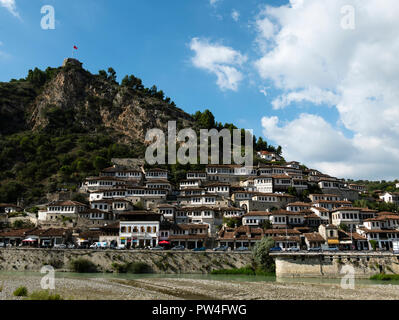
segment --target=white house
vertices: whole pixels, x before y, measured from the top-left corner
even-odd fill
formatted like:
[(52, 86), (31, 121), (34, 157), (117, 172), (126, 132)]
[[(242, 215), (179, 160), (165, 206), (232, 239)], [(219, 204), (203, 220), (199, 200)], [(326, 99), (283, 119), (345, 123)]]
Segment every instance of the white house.
[(46, 210), (39, 210), (38, 215), (38, 221), (54, 221), (63, 216), (73, 218), (77, 217), (78, 213), (85, 211), (88, 207), (84, 204), (79, 202), (73, 201), (67, 200), (69, 201), (59, 201), (51, 203), (47, 205)]
[(382, 199), (384, 202), (388, 203), (399, 204), (399, 193), (393, 192), (386, 192), (378, 198)]
[(273, 178), (269, 176), (260, 176), (253, 179), (253, 183), (256, 190), (257, 191), (263, 193), (273, 193)]
[(159, 237), (160, 225), (163, 220), (162, 215), (157, 213), (146, 211), (132, 211), (130, 212), (125, 212), (120, 215), (120, 225), (119, 244), (124, 245), (127, 247), (144, 247), (149, 246), (154, 247), (158, 245)]

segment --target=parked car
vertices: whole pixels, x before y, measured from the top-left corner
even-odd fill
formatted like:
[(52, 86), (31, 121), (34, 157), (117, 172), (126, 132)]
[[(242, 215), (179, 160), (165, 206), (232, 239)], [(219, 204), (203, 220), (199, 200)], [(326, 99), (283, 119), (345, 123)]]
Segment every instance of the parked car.
[(46, 248), (44, 249), (51, 248), (51, 244), (49, 243), (42, 243), (41, 248)]
[(74, 249), (77, 247), (73, 244), (70, 244), (66, 247), (69, 249)]
[(290, 247), (292, 248), (288, 248), (287, 251), (292, 252), (298, 252), (301, 250), (299, 248), (295, 247)]
[(164, 247), (158, 246), (154, 246), (156, 247), (151, 247), (150, 250), (155, 251), (160, 251), (164, 250)]
[(236, 251), (249, 251), (249, 248), (247, 247), (242, 246), (238, 248), (237, 247)]
[(198, 247), (200, 248), (195, 248), (191, 250), (194, 252), (206, 251), (206, 248), (204, 247)]
[(93, 243), (92, 246), (91, 244), (89, 248), (92, 249), (99, 249), (100, 248), (97, 243)]
[(92, 249), (107, 249), (109, 248), (109, 244), (106, 242), (97, 242), (93, 243), (90, 247)]
[(308, 248), (308, 251), (311, 252), (320, 252), (321, 250), (321, 248), (319, 247), (315, 247), (311, 248)]
[[(118, 250), (125, 250), (126, 248), (126, 246), (121, 244), (120, 245), (114, 246), (113, 249)], [(132, 247), (131, 249), (133, 249)]]
[(272, 247), (271, 249), (270, 247), (270, 252), (273, 252), (282, 251), (281, 247)]
[(214, 247), (213, 251), (227, 251), (228, 249), (228, 247), (226, 246), (220, 246), (215, 248)]
[(185, 247), (183, 245), (179, 245), (174, 247), (170, 250), (177, 251), (181, 251), (185, 250)]
[(4, 242), (0, 242), (0, 248), (5, 248), (6, 247)]
[(323, 248), (323, 252), (324, 251), (334, 252), (339, 251), (338, 247), (327, 247), (329, 248), (325, 247), (327, 248)]
[(68, 247), (64, 244), (56, 244), (52, 247), (55, 249), (65, 249)]

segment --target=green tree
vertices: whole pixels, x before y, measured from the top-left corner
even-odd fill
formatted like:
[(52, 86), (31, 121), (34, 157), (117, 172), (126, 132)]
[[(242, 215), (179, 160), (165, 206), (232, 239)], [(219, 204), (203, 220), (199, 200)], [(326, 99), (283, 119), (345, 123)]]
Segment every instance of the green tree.
[(194, 115), (194, 119), (196, 123), (197, 126), (201, 129), (210, 129), (215, 128), (215, 118), (211, 111), (210, 112), (207, 108), (203, 113), (199, 111), (197, 111)]
[(254, 247), (252, 252), (253, 258), (257, 268), (259, 268), (267, 272), (273, 272), (275, 271), (275, 267), (274, 260), (269, 254), (270, 250), (275, 244), (274, 240), (270, 237), (264, 237), (260, 242), (256, 243), (255, 247)]
[(223, 218), (223, 223), (226, 224), (227, 227), (231, 228), (238, 227), (242, 226), (242, 219), (240, 218)]
[(376, 251), (377, 245), (377, 241), (375, 240), (371, 240), (369, 241), (371, 246), (372, 246), (373, 251)]
[(96, 170), (99, 171), (107, 167), (109, 164), (108, 160), (103, 157), (99, 156), (96, 156), (93, 162), (93, 165)]
[(116, 82), (116, 72), (113, 68), (109, 67), (111, 68), (108, 68), (108, 80), (115, 82)]
[(349, 226), (345, 224), (341, 223), (339, 226), (340, 229), (346, 232), (347, 232), (351, 231), (349, 230)]

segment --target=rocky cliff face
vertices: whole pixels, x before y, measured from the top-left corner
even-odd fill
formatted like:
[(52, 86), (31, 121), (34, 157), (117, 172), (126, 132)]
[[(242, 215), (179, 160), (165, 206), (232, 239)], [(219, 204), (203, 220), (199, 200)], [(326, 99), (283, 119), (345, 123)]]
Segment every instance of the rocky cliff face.
[(131, 143), (138, 140), (143, 142), (147, 129), (154, 128), (166, 129), (168, 120), (175, 120), (185, 126), (189, 126), (193, 123), (190, 115), (161, 99), (119, 84), (115, 80), (99, 75), (94, 75), (82, 68), (82, 63), (74, 59), (66, 59), (53, 78), (46, 82), (43, 87), (38, 90), (37, 95), (31, 92), (28, 98), (17, 103), (18, 110), (14, 109), (21, 119), (25, 112), (24, 127), (35, 130), (62, 127), (66, 129), (72, 126), (87, 132), (97, 132), (104, 131), (113, 136), (118, 142)]

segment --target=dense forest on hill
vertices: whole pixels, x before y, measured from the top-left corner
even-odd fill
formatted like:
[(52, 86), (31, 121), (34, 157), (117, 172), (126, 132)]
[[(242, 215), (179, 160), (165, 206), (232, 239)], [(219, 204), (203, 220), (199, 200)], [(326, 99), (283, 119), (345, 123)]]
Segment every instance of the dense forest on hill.
[[(189, 126), (198, 130), (202, 128), (237, 129), (233, 124), (223, 124), (216, 121), (211, 111), (207, 110), (190, 115), (177, 107), (174, 102), (155, 86), (146, 88), (140, 79), (132, 75), (126, 76), (119, 84), (116, 80), (116, 73), (112, 68), (101, 70), (95, 76), (82, 68), (80, 63), (72, 60), (62, 67), (30, 70), (25, 78), (0, 84), (0, 202), (15, 203), (20, 199), (27, 205), (45, 201), (45, 194), (65, 189), (75, 191), (84, 177), (97, 175), (101, 169), (111, 165), (111, 158), (143, 158), (145, 153), (144, 136), (147, 129), (157, 127), (164, 129), (167, 121), (177, 120), (178, 129)], [(186, 170), (204, 168), (199, 165), (176, 165), (167, 166), (171, 173), (172, 182), (183, 177)], [(255, 150), (281, 151), (260, 138), (253, 137)]]

